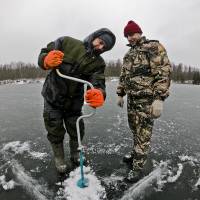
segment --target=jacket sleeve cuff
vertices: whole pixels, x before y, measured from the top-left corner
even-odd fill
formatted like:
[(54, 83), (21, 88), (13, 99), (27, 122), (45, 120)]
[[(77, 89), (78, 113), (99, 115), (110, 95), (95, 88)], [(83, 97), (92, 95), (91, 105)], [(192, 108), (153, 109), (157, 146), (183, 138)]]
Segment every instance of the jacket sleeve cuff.
[(38, 64), (43, 70), (47, 70), (48, 68), (44, 66), (44, 60), (47, 54), (48, 53), (44, 53), (39, 56)]

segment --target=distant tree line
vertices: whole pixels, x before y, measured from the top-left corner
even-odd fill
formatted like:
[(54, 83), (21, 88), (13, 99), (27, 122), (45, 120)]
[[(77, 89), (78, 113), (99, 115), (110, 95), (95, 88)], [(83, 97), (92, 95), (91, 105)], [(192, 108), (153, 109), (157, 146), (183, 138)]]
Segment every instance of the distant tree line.
[(33, 79), (38, 78), (45, 77), (47, 72), (43, 70), (42, 70), (38, 67), (33, 64), (27, 63), (29, 64), (26, 64), (22, 62), (19, 62), (15, 63), (13, 62), (9, 64), (0, 65), (0, 80), (6, 80), (11, 79), (9, 80), (24, 79)]
[(122, 63), (120, 59), (116, 60), (118, 61), (110, 61), (107, 63), (106, 64), (106, 65), (105, 73), (106, 77), (114, 76), (112, 77), (119, 77), (120, 75), (120, 74)]
[(199, 86), (200, 82), (200, 73), (199, 69), (189, 66), (190, 67), (186, 66), (185, 66), (181, 63), (177, 65), (173, 64), (172, 65), (172, 80), (176, 81), (174, 82), (185, 83), (189, 83), (198, 84)]
[[(0, 81), (3, 80), (8, 80), (8, 79), (12, 80), (21, 79), (32, 79), (45, 77), (48, 72), (39, 68), (39, 67), (35, 65), (30, 63), (26, 64), (22, 62), (13, 62), (9, 64), (0, 65)], [(180, 63), (179, 65), (172, 64), (172, 73), (171, 77), (174, 82), (181, 83), (185, 83), (200, 84), (200, 73), (199, 69), (190, 66), (186, 66)], [(105, 71), (105, 75), (108, 77), (119, 77), (122, 64), (121, 60), (119, 59), (116, 61), (110, 61), (106, 64), (107, 66)]]

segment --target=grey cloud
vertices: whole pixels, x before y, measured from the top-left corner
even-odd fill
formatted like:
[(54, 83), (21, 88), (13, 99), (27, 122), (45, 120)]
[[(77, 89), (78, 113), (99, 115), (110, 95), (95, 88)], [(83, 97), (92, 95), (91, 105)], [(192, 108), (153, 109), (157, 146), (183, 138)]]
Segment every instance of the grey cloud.
[(123, 36), (123, 29), (128, 20), (133, 19), (142, 27), (144, 34), (150, 39), (158, 39), (166, 47), (171, 61), (178, 63), (180, 62), (197, 67), (200, 67), (199, 55), (198, 54), (199, 50), (198, 45), (200, 41), (200, 27), (199, 23), (200, 15), (199, 11), (200, 7), (200, 0), (189, 1), (185, 0), (170, 0), (166, 1), (154, 0), (142, 0), (138, 1), (134, 0), (126, 0), (122, 1), (110, 0), (103, 0), (99, 1), (91, 0), (67, 0), (60, 0), (56, 1), (52, 0), (19, 0), (15, 1), (11, 0), (1, 2), (0, 13), (0, 19), (1, 29), (0, 36), (1, 40), (0, 57), (0, 64), (8, 63), (12, 61), (19, 61), (37, 63), (37, 56), (41, 48), (51, 41), (61, 36), (68, 35), (81, 39), (85, 38), (89, 34), (95, 30), (104, 27), (110, 28), (116, 34), (117, 40), (116, 44), (112, 51), (108, 52), (103, 55), (106, 60), (111, 60), (122, 59), (127, 49), (126, 45), (127, 41)]

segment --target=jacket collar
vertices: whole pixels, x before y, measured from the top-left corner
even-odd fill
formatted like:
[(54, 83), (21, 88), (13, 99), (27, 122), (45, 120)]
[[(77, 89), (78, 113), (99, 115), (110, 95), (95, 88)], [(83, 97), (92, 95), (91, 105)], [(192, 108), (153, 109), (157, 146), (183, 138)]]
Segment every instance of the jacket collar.
[(136, 44), (132, 45), (130, 43), (125, 46), (127, 46), (133, 48), (137, 47), (135, 46), (140, 46), (145, 43), (147, 42), (147, 40), (145, 36), (142, 36), (138, 42)]

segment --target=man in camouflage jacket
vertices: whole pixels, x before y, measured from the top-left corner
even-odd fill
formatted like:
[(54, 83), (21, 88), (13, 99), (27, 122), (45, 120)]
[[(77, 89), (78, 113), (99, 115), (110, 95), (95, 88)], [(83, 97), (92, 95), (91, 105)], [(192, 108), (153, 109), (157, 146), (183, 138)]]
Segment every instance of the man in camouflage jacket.
[[(63, 140), (66, 130), (69, 135), (70, 159), (76, 166), (78, 163), (79, 153), (77, 149), (78, 145), (76, 127), (76, 119), (82, 114), (81, 112), (84, 100), (83, 94), (84, 92), (84, 87), (82, 83), (80, 83), (62, 78), (55, 72), (57, 67), (62, 74), (85, 80), (91, 82), (95, 88), (87, 90), (85, 97), (86, 102), (92, 107), (95, 108), (103, 105), (104, 99), (106, 95), (105, 90), (105, 77), (104, 73), (105, 67), (105, 63), (101, 55), (104, 52), (112, 49), (115, 43), (115, 36), (108, 28), (102, 28), (91, 34), (83, 41), (67, 36), (62, 37), (48, 44), (47, 47), (43, 48), (39, 54), (38, 63), (41, 68), (49, 71), (42, 89), (42, 94), (44, 98), (44, 112), (43, 114), (45, 126), (48, 133), (47, 137), (52, 147), (54, 155), (55, 165), (58, 172), (63, 173), (66, 171), (67, 167), (64, 160)], [(80, 131), (81, 139), (83, 139), (84, 133), (84, 124), (82, 119), (80, 122)]]
[(165, 49), (157, 40), (148, 40), (142, 35), (142, 31), (138, 24), (130, 20), (124, 29), (124, 35), (128, 40), (130, 48), (124, 57), (119, 82), (117, 89), (118, 101), (118, 106), (123, 107), (124, 102), (123, 98), (127, 93), (127, 106), (129, 126), (134, 136), (134, 144), (132, 152), (123, 158), (124, 162), (132, 163), (132, 168), (125, 179), (131, 182), (137, 182), (142, 176), (142, 170), (146, 161), (150, 146), (150, 142), (152, 134), (154, 119), (160, 117), (163, 107), (163, 102), (169, 95), (170, 78), (171, 68), (170, 63)]

